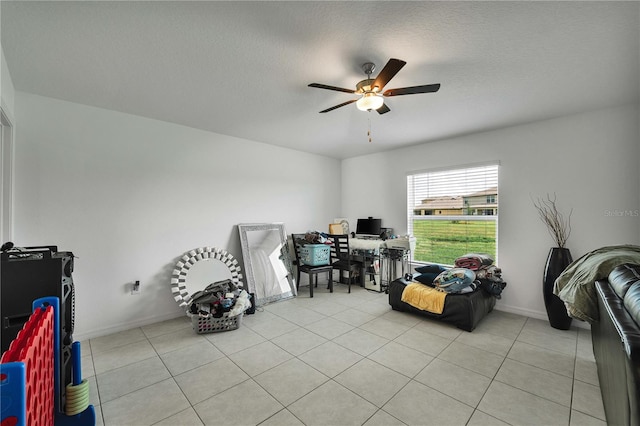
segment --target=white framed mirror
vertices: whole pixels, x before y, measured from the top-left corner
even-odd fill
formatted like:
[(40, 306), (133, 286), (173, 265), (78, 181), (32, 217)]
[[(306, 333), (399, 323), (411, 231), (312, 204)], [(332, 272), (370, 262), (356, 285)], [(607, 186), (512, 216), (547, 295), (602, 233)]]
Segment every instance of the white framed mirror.
[(254, 293), (255, 306), (260, 306), (280, 300), (296, 296), (296, 288), (292, 270), (292, 264), (283, 223), (255, 223), (253, 224), (238, 224), (247, 281), (248, 292)]
[(204, 290), (207, 285), (219, 281), (230, 279), (236, 287), (244, 287), (242, 280), (243, 278), (239, 264), (235, 258), (225, 250), (211, 247), (201, 247), (189, 251), (183, 255), (177, 263), (171, 277), (172, 292), (177, 303), (183, 307), (188, 307), (191, 303), (192, 297), (197, 291)]

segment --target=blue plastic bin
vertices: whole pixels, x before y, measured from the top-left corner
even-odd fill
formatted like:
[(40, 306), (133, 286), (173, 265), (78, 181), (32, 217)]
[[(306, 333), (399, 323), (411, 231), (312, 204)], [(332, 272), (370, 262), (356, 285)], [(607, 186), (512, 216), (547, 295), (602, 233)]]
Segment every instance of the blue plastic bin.
[(300, 247), (300, 259), (303, 264), (311, 266), (315, 266), (328, 265), (330, 260), (330, 246), (323, 244), (308, 244)]

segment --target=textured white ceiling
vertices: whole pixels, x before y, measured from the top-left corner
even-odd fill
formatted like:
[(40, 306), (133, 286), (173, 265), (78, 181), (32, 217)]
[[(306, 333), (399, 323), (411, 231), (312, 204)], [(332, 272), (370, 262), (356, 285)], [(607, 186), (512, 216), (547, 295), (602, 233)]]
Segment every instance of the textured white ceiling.
[[(0, 2), (2, 46), (16, 90), (129, 113), (262, 142), (339, 158), (344, 158), (614, 105), (640, 102), (640, 2), (263, 2), (73, 1)], [(391, 112), (383, 115), (358, 111), (354, 104), (320, 115), (318, 111), (354, 98), (349, 94), (306, 87), (312, 82), (351, 88), (364, 77), (360, 64), (371, 61), (381, 68), (391, 56), (408, 62), (386, 88), (442, 83), (438, 93), (387, 98)], [(368, 117), (374, 142), (367, 142)]]

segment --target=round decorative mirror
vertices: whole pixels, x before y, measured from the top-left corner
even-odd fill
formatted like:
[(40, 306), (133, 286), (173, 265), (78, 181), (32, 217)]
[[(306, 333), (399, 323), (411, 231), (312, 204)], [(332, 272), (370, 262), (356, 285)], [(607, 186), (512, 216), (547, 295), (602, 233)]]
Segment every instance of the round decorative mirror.
[(177, 303), (181, 306), (188, 307), (191, 303), (192, 295), (214, 282), (230, 279), (236, 287), (243, 287), (241, 270), (237, 260), (229, 253), (223, 249), (208, 247), (201, 247), (185, 253), (177, 263), (171, 277), (172, 292)]

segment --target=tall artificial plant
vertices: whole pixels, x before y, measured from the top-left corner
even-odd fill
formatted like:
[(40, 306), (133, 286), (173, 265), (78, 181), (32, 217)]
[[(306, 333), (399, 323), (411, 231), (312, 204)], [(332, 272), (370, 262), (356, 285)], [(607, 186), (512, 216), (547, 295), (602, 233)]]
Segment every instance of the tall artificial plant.
[(556, 203), (556, 194), (554, 193), (552, 198), (548, 193), (546, 198), (537, 198), (537, 200), (532, 200), (538, 212), (540, 218), (547, 227), (547, 229), (557, 244), (557, 247), (564, 248), (571, 232), (570, 220), (573, 209), (572, 208), (567, 216), (566, 216), (558, 210)]

